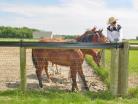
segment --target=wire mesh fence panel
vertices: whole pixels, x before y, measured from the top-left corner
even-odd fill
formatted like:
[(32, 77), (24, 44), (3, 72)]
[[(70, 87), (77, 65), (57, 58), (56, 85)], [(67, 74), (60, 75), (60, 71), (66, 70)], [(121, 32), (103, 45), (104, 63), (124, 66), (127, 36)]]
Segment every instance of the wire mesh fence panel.
[[(74, 60), (78, 60), (74, 62), (76, 63), (74, 64), (73, 65), (75, 66), (66, 65), (66, 62), (61, 64), (60, 61), (64, 61), (66, 59), (64, 58), (63, 58), (65, 54), (64, 54), (61, 52), (59, 52), (63, 50), (59, 49), (61, 50), (54, 56), (53, 55), (51, 60), (50, 57), (45, 57), (45, 59), (45, 60), (41, 58), (44, 58), (44, 57), (39, 56), (39, 58), (34, 56), (33, 57), (34, 58), (38, 59), (40, 61), (39, 65), (41, 64), (45, 64), (48, 59), (48, 73), (50, 77), (50, 80), (48, 80), (48, 78), (44, 69), (43, 68), (42, 75), (42, 76), (44, 88), (55, 88), (67, 90), (70, 90), (72, 86), (72, 83), (70, 71), (70, 67), (74, 67), (76, 68), (81, 66), (80, 62), (78, 57), (69, 56)], [(106, 86), (95, 73), (91, 67), (84, 61), (83, 62), (82, 67), (86, 80), (87, 83), (91, 91), (105, 90), (106, 88)], [(38, 84), (38, 80), (35, 71), (36, 71), (36, 67), (33, 65), (32, 61), (32, 51), (31, 49), (27, 49), (27, 53), (26, 55), (27, 59), (26, 63), (27, 73), (27, 78), (28, 88), (35, 89), (37, 89), (39, 87)], [(77, 83), (80, 90), (83, 86), (82, 85), (82, 81), (80, 79), (78, 75), (77, 76)], [(53, 64), (55, 63), (53, 60), (57, 60), (56, 61), (57, 64)], [(75, 64), (79, 65), (77, 67)], [(48, 53), (51, 54), (53, 53)], [(44, 56), (46, 55), (42, 55)], [(59, 65), (58, 63), (59, 61)]]
[(110, 70), (111, 64), (111, 50), (106, 49), (105, 52), (105, 68), (107, 68), (107, 70)]
[[(128, 73), (128, 88), (133, 88), (138, 87), (138, 50), (129, 50), (129, 58)], [(107, 70), (108, 72), (110, 70), (111, 62), (111, 51), (109, 50), (105, 50), (105, 67)]]
[(17, 88), (19, 86), (20, 74), (20, 57), (19, 48), (11, 47), (0, 47), (0, 90), (7, 89)]
[(130, 50), (129, 53), (129, 71), (128, 69), (129, 75), (128, 81), (129, 83), (128, 84), (129, 88), (133, 88), (138, 87), (138, 50)]

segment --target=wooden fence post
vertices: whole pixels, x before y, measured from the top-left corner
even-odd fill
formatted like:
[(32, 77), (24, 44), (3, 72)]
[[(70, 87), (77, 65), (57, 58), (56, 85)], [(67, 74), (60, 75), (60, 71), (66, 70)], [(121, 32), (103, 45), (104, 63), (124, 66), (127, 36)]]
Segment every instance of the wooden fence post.
[(117, 49), (113, 48), (112, 50), (111, 48), (111, 63), (110, 76), (110, 90), (113, 96), (117, 96), (118, 92), (118, 63), (119, 53), (119, 49)]
[(119, 96), (125, 96), (127, 94), (128, 82), (128, 67), (129, 53), (129, 43), (128, 42), (124, 42), (124, 48), (121, 48), (119, 51), (119, 71), (118, 76), (119, 74), (118, 79), (118, 92)]
[(20, 81), (20, 85), (21, 91), (25, 92), (26, 88), (26, 49), (24, 47), (20, 47), (20, 76), (21, 80)]
[(105, 50), (103, 48), (101, 56), (101, 63), (102, 67), (105, 67)]

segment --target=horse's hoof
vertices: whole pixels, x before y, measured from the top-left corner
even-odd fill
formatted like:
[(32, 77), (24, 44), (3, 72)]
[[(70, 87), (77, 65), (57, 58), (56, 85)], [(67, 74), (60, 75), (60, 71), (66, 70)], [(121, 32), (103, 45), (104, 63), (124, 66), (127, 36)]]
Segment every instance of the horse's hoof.
[(86, 89), (84, 90), (89, 91), (89, 88), (87, 87), (84, 88)]
[(41, 84), (38, 85), (40, 86), (38, 87), (43, 88), (43, 85)]
[(77, 92), (75, 93), (79, 92), (79, 89), (72, 89), (72, 92)]

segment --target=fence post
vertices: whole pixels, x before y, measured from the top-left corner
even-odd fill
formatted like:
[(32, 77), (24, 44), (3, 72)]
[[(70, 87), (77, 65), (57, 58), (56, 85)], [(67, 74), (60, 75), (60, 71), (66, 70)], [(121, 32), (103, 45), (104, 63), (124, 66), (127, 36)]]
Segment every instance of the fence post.
[(24, 47), (20, 47), (20, 79), (21, 77), (20, 85), (21, 91), (25, 92), (26, 88), (26, 49)]
[(111, 63), (110, 76), (110, 90), (113, 96), (117, 96), (118, 92), (118, 63), (119, 53), (119, 49), (117, 49), (113, 48), (112, 50), (111, 48)]
[(119, 71), (118, 76), (119, 74), (118, 79), (118, 92), (119, 96), (125, 96), (127, 94), (128, 82), (128, 67), (129, 53), (129, 43), (127, 42), (122, 43), (124, 44), (124, 47), (119, 50)]
[(105, 67), (105, 50), (103, 48), (101, 56), (101, 63), (102, 67)]

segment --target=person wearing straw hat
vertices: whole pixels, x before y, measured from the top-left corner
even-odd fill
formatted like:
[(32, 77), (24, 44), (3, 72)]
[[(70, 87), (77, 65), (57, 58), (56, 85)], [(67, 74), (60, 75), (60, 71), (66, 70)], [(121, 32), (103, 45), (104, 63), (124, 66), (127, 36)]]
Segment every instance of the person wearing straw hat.
[(121, 27), (118, 23), (117, 25), (117, 20), (119, 20), (114, 17), (110, 17), (108, 20), (107, 34), (107, 38), (108, 38), (110, 42), (121, 42), (122, 41), (121, 28)]

